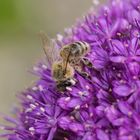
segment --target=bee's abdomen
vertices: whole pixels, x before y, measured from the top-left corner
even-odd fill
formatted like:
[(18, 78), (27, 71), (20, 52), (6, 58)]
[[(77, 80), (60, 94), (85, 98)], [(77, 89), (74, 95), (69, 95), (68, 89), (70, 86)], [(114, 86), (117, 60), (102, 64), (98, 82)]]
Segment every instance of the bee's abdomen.
[(86, 42), (81, 41), (77, 41), (79, 42), (76, 42), (72, 44), (71, 53), (72, 56), (76, 57), (80, 56), (79, 57), (84, 55), (85, 53), (86, 55), (87, 50), (88, 52), (89, 46)]

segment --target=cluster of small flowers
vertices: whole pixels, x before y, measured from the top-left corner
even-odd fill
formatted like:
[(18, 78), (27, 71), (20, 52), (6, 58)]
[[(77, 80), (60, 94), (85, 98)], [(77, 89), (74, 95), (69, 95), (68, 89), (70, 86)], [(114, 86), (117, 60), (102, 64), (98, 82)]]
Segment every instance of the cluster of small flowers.
[(8, 138), (10, 140), (82, 140), (136, 140), (140, 139), (140, 21), (140, 0), (111, 0), (108, 4), (100, 8), (97, 16), (91, 11), (81, 20), (79, 20), (75, 26), (69, 29), (66, 29), (64, 36), (58, 35), (56, 40), (56, 44), (59, 48), (62, 45), (76, 41), (85, 41), (89, 43), (91, 47), (91, 51), (87, 56), (92, 62), (94, 66), (94, 69), (84, 68), (91, 75), (91, 79), (86, 79), (76, 73), (75, 76), (78, 82), (74, 86), (67, 88), (67, 92), (63, 94), (56, 92), (55, 87), (55, 83), (52, 78), (50, 69), (46, 67), (46, 65), (42, 63), (38, 64), (34, 72), (39, 75), (40, 78), (33, 87), (28, 89), (23, 93), (19, 95), (21, 102), (22, 109), (17, 114), (17, 120), (6, 117), (4, 118), (8, 121), (15, 124), (15, 126), (2, 126), (1, 128), (5, 130), (9, 130), (9, 133), (1, 135)]

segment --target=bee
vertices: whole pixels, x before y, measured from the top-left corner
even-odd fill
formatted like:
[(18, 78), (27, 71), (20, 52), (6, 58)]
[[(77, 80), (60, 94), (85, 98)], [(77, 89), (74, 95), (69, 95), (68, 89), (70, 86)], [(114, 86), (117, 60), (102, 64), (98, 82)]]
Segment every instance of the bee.
[(68, 63), (61, 58), (59, 48), (56, 47), (55, 42), (46, 35), (44, 34), (46, 33), (40, 32), (40, 36), (43, 44), (43, 49), (45, 53), (48, 67), (52, 68), (51, 69), (51, 73), (53, 78), (56, 83), (56, 88), (57, 86), (58, 91), (65, 91), (67, 87), (69, 87), (75, 84), (75, 79), (73, 78), (74, 76), (74, 68)]
[(64, 61), (65, 61), (71, 65), (69, 66), (71, 66), (83, 76), (89, 78), (89, 74), (88, 73), (83, 71), (83, 69), (85, 65), (90, 68), (94, 67), (93, 66), (89, 59), (88, 59), (84, 56), (89, 53), (90, 49), (90, 48), (89, 44), (83, 41), (79, 41), (63, 46), (61, 50), (60, 51), (60, 55)]
[(60, 91), (65, 91), (67, 87), (69, 87), (75, 84), (75, 79), (73, 78), (74, 76), (74, 68), (68, 64), (67, 64), (62, 61), (57, 61), (53, 63), (52, 68), (52, 75), (54, 79), (56, 82), (57, 89)]

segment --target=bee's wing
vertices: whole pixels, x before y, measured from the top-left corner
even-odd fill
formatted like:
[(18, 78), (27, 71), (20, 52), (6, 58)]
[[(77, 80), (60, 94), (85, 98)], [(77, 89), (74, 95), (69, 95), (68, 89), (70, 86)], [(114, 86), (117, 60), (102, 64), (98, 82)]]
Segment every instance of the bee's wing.
[(56, 47), (55, 42), (56, 41), (54, 41), (48, 37), (49, 36), (44, 33), (45, 32), (40, 32), (40, 34), (39, 34), (41, 38), (43, 45), (43, 49), (45, 53), (48, 65), (51, 66), (52, 66), (52, 65), (54, 62), (59, 60), (60, 58), (59, 52), (59, 48)]

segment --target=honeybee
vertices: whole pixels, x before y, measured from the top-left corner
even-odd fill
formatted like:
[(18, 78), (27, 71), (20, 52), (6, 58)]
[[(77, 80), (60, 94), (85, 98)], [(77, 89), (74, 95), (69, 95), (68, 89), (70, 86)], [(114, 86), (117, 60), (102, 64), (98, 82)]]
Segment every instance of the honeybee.
[(74, 77), (74, 68), (68, 64), (64, 63), (66, 62), (61, 61), (57, 61), (53, 63), (52, 68), (52, 75), (54, 79), (56, 82), (57, 89), (60, 91), (65, 91), (67, 87), (69, 87), (75, 84), (76, 81), (75, 80), (73, 77)]
[(89, 44), (83, 41), (78, 41), (73, 43), (72, 43), (64, 46), (60, 51), (60, 55), (64, 61), (65, 61), (71, 65), (69, 66), (71, 66), (82, 75), (82, 76), (87, 77), (89, 78), (89, 74), (83, 71), (83, 69), (84, 65), (85, 65), (90, 68), (94, 67), (93, 66), (91, 62), (85, 57), (84, 56), (90, 51), (90, 47)]
[(60, 91), (65, 91), (67, 87), (71, 86), (75, 84), (75, 79), (73, 78), (74, 76), (74, 68), (68, 63), (66, 62), (68, 61), (62, 61), (64, 60), (60, 57), (60, 53), (59, 50), (54, 43), (55, 43), (55, 42), (42, 32), (40, 32), (40, 36), (42, 40), (43, 44), (43, 49), (45, 53), (48, 66), (51, 68), (51, 71), (53, 79), (56, 81), (56, 86), (59, 92)]

